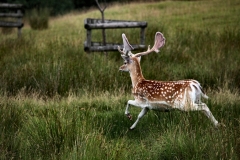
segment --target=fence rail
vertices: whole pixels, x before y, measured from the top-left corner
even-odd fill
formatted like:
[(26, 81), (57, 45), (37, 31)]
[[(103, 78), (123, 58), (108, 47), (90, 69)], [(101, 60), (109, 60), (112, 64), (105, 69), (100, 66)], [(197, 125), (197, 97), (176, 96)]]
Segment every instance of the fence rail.
[(22, 9), (23, 7), (23, 5), (21, 4), (16, 4), (4, 3), (0, 3), (0, 8), (4, 8), (13, 9)]

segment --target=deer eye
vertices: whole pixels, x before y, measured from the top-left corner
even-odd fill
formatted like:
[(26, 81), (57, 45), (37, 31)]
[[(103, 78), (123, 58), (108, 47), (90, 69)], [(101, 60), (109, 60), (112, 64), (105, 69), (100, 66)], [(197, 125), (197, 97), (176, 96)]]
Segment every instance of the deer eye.
[(124, 62), (124, 65), (128, 64), (126, 63), (128, 62)]

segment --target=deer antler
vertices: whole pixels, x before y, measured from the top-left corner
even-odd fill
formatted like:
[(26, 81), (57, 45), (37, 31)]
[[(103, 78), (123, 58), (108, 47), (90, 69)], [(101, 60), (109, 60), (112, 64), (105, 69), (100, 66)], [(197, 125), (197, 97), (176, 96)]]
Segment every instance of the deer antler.
[(158, 53), (160, 48), (164, 46), (165, 42), (165, 38), (161, 32), (156, 32), (155, 37), (155, 42), (153, 47), (151, 48), (153, 49), (150, 49), (150, 45), (148, 46), (148, 50), (145, 52), (141, 52), (134, 55), (133, 55), (134, 57), (138, 57), (149, 54), (150, 53), (154, 51), (157, 53)]
[(135, 49), (130, 45), (130, 44), (125, 34), (123, 32), (122, 36), (123, 42), (123, 50), (121, 51), (119, 46), (118, 45), (118, 50), (121, 54), (122, 58), (125, 59), (129, 57), (130, 56), (132, 56), (131, 50)]

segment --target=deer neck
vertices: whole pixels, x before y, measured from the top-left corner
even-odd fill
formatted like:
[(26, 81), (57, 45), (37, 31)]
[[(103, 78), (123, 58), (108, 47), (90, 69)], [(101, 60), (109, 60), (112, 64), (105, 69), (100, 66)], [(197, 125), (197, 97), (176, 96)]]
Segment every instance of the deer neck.
[(134, 60), (133, 63), (133, 67), (131, 67), (130, 71), (129, 71), (132, 83), (132, 86), (135, 87), (135, 85), (143, 80), (145, 80), (145, 78), (143, 76), (140, 64), (138, 60)]

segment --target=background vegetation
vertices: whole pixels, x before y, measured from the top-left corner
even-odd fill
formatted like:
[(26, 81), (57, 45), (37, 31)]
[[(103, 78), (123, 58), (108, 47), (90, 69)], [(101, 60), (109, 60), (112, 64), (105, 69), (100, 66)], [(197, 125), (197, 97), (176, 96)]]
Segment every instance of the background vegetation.
[[(1, 0), (2, 3), (20, 3), (24, 5), (26, 10), (30, 10), (35, 9), (40, 10), (44, 8), (49, 8), (47, 9), (51, 10), (51, 15), (55, 15), (64, 14), (74, 9), (77, 10), (84, 10), (88, 8), (90, 8), (94, 6), (96, 7), (96, 3), (95, 0)], [(115, 2), (127, 3), (128, 2), (135, 1), (133, 0), (99, 0), (99, 3), (104, 3), (104, 5), (107, 4)], [(137, 1), (142, 1), (140, 0), (134, 0)], [(153, 1), (155, 0), (151, 0)]]
[[(133, 3), (126, 5), (117, 4), (108, 8), (105, 12), (105, 18), (113, 19), (137, 20), (149, 22), (146, 33), (146, 44), (153, 44), (154, 36), (156, 31), (161, 31), (166, 38), (166, 44), (159, 54), (153, 53), (142, 58), (141, 63), (143, 74), (147, 79), (172, 80), (191, 78), (199, 80), (211, 98), (206, 102), (218, 121), (227, 125), (217, 130), (203, 114), (196, 112), (187, 113), (179, 112), (162, 113), (151, 111), (141, 120), (135, 130), (131, 131), (127, 129), (133, 124), (124, 115), (125, 106), (128, 99), (132, 99), (131, 92), (131, 82), (128, 73), (121, 73), (117, 70), (123, 62), (118, 52), (110, 52), (107, 57), (102, 53), (94, 53), (88, 54), (83, 51), (83, 43), (86, 38), (86, 32), (83, 25), (84, 18), (100, 18), (100, 11), (92, 10), (85, 13), (73, 12), (66, 15), (50, 18), (49, 29), (40, 31), (31, 30), (26, 21), (21, 39), (17, 39), (15, 33), (8, 35), (1, 35), (0, 44), (0, 120), (0, 159), (240, 159), (240, 114), (239, 82), (240, 78), (240, 56), (239, 52), (240, 46), (240, 17), (240, 4), (237, 0), (227, 1), (172, 1), (149, 3)], [(107, 30), (107, 41), (122, 43), (121, 33), (125, 33), (131, 43), (139, 43), (139, 29), (122, 29), (120, 30)], [(101, 31), (93, 31), (94, 41), (101, 41)], [(134, 120), (139, 112), (138, 108), (131, 107)]]

